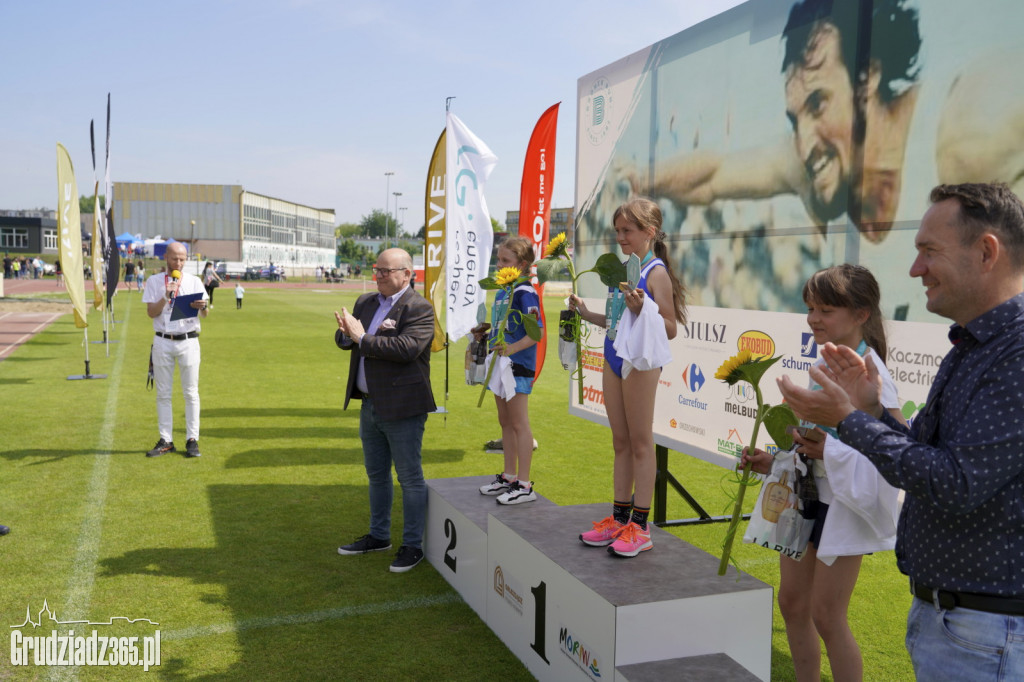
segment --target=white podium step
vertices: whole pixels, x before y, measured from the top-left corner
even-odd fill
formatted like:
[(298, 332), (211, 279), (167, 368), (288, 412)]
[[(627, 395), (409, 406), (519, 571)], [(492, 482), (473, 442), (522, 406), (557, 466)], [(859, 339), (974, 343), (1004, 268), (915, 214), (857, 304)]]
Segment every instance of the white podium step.
[(428, 480), (429, 493), (425, 556), (539, 680), (629, 680), (616, 668), (655, 661), (725, 653), (758, 679), (770, 678), (772, 587), (731, 567), (726, 576), (717, 576), (718, 559), (653, 526), (654, 549), (631, 559), (614, 558), (606, 549), (583, 546), (577, 535), (608, 514), (610, 504), (560, 507), (545, 499), (505, 508), (477, 491), (489, 477)]

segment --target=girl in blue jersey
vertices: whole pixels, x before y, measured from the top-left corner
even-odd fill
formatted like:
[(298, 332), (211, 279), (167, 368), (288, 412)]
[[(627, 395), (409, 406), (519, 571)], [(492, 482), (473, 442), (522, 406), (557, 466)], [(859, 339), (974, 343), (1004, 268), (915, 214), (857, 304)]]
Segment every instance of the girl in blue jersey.
[(656, 474), (656, 465), (653, 434), (653, 414), (660, 369), (639, 370), (634, 368), (623, 378), (622, 361), (614, 350), (612, 337), (625, 309), (639, 314), (648, 295), (656, 304), (664, 325), (655, 332), (674, 339), (678, 322), (685, 323), (685, 291), (672, 269), (662, 229), (662, 214), (657, 204), (646, 198), (634, 198), (619, 207), (613, 217), (616, 240), (625, 256), (636, 254), (641, 262), (641, 278), (635, 289), (626, 292), (610, 287), (605, 313), (590, 312), (578, 296), (570, 296), (570, 308), (576, 310), (586, 322), (607, 328), (603, 377), (604, 404), (612, 432), (614, 455), (614, 494), (612, 515), (593, 524), (593, 529), (580, 534), (580, 540), (590, 546), (608, 546), (611, 555), (631, 557), (652, 548), (648, 518), (652, 501)]
[[(496, 476), (494, 481), (479, 488), (483, 495), (497, 495), (497, 503), (509, 505), (533, 501), (537, 498), (530, 475), (534, 441), (529, 420), (528, 402), (535, 376), (536, 362), (536, 342), (528, 336), (522, 322), (522, 315), (534, 315), (541, 327), (538, 296), (528, 276), (534, 257), (533, 244), (523, 237), (510, 237), (497, 248), (497, 269), (513, 267), (523, 273), (513, 285), (510, 303), (504, 289), (497, 292), (492, 310), (492, 335), (489, 344), (492, 349), (511, 359), (513, 375), (515, 379), (515, 396), (507, 402), (501, 395), (495, 395), (499, 422), (501, 427), (504, 458), (504, 471)], [(513, 312), (509, 315), (503, 346), (496, 343), (495, 336), (499, 321), (504, 318), (506, 307), (510, 304)]]

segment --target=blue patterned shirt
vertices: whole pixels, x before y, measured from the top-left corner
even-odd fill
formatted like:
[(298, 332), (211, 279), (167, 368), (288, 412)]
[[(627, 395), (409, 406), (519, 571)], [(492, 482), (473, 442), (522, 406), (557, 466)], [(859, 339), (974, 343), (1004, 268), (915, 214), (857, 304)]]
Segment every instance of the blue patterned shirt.
[(866, 455), (889, 483), (907, 492), (899, 521), (896, 550), (899, 569), (918, 583), (945, 590), (1024, 598), (1024, 293), (971, 320), (966, 326), (952, 325), (949, 336), (954, 345), (942, 362), (924, 408), (908, 430), (886, 413), (880, 421), (858, 410), (839, 424), (840, 439)]

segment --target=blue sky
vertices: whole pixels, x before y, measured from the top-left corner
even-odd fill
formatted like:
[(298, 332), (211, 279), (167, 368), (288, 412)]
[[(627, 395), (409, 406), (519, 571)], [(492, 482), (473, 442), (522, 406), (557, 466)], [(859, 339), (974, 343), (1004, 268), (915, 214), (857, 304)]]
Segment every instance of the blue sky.
[(0, 111), (0, 209), (56, 208), (55, 145), (60, 141), (71, 153), (81, 194), (91, 194), (93, 177), (88, 131), (93, 118), (97, 128), (97, 173), (102, 182), (106, 95), (112, 95), (112, 180), (121, 181), (243, 185), (249, 191), (336, 211), (338, 222), (356, 222), (374, 209), (384, 209), (385, 193), (399, 191), (406, 231), (416, 231), (423, 222), (423, 197), (428, 159), (445, 120), (445, 97), (456, 96), (451, 108), (500, 158), (486, 190), (490, 211), (502, 223), (507, 210), (517, 210), (523, 158), (532, 127), (545, 108), (561, 100), (554, 200), (556, 208), (572, 204), (575, 161), (576, 86), (578, 78), (733, 6), (739, 0), (563, 1), (478, 2), (450, 0), (444, 2), (319, 0), (34, 1), (0, 0), (2, 92)]

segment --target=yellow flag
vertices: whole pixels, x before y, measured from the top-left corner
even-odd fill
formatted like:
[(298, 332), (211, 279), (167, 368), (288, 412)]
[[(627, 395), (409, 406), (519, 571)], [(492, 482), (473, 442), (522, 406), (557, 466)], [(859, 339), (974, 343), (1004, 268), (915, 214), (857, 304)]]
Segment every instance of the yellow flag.
[(67, 291), (74, 308), (75, 323), (78, 328), (87, 328), (80, 218), (78, 191), (71, 160), (66, 149), (58, 142), (57, 147), (58, 211), (58, 226), (60, 263)]
[(446, 310), (444, 286), (445, 274), (446, 181), (446, 132), (442, 131), (432, 157), (428, 173), (425, 200), (426, 229), (425, 258), (425, 296), (430, 302), (434, 310), (435, 320), (432, 351), (437, 352), (445, 348), (445, 334), (442, 319)]

